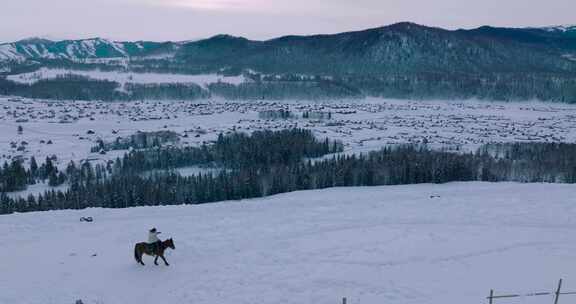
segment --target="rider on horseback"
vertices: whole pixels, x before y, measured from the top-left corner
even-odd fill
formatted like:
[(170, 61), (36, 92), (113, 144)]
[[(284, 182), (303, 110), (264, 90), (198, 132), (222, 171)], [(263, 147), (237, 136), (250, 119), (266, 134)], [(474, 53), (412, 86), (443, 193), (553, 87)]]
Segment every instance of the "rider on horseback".
[(158, 235), (162, 232), (157, 231), (157, 229), (155, 228), (153, 228), (149, 230), (148, 239), (148, 245), (152, 248), (150, 249), (156, 250), (160, 247), (161, 243), (161, 241), (158, 237)]
[(169, 248), (175, 250), (174, 242), (172, 238), (162, 241), (157, 236), (161, 233), (155, 229), (157, 228), (153, 228), (149, 230), (148, 241), (146, 242), (137, 243), (134, 248), (134, 256), (136, 261), (142, 265), (145, 265), (143, 261), (142, 262), (142, 257), (144, 254), (155, 257), (154, 262), (155, 265), (158, 265), (158, 258), (161, 258), (164, 262), (167, 267), (169, 264), (164, 256), (165, 250)]

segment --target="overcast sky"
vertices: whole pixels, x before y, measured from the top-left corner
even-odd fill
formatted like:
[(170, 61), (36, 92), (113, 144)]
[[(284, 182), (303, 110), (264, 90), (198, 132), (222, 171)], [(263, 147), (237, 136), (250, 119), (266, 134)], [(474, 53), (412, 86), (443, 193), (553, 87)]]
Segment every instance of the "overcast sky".
[(483, 25), (510, 26), (518, 27), (569, 24), (576, 24), (576, 0), (342, 0), (0, 0), (0, 41), (7, 42), (36, 36), (54, 39), (101, 37), (119, 40), (189, 40), (209, 37), (216, 34), (224, 33), (256, 39), (265, 39), (290, 34), (332, 33), (376, 27), (402, 21), (410, 21), (426, 25), (448, 28), (469, 28)]

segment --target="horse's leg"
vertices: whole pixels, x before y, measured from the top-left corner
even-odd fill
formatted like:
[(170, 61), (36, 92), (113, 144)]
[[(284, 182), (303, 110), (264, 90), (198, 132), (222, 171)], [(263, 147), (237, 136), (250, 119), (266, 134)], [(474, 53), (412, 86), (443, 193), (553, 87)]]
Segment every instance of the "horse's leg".
[(169, 266), (169, 263), (168, 263), (163, 255), (160, 255), (160, 256), (164, 262), (166, 266)]
[(139, 251), (137, 247), (135, 247), (135, 258), (138, 263), (144, 266), (145, 266), (145, 265), (142, 260), (142, 256), (143, 254), (140, 250)]
[(154, 264), (158, 266), (158, 261), (157, 263), (158, 259), (159, 256), (157, 255), (154, 260)]

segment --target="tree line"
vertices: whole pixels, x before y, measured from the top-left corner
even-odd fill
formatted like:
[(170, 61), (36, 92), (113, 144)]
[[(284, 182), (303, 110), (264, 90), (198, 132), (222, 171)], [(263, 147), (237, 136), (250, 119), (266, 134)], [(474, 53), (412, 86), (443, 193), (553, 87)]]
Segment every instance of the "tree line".
[(48, 181), (48, 184), (53, 187), (63, 184), (68, 179), (65, 173), (58, 170), (57, 166), (54, 166), (53, 159), (49, 157), (39, 166), (35, 158), (31, 156), (30, 164), (28, 168), (25, 167), (22, 160), (18, 159), (13, 160), (11, 163), (5, 162), (0, 169), (0, 192), (12, 192), (25, 190), (28, 185), (32, 185), (40, 182), (44, 182)]
[[(576, 183), (576, 144), (534, 144), (530, 143), (486, 145), (473, 153), (454, 153), (429, 149), (425, 146), (406, 145), (386, 148), (379, 151), (358, 155), (328, 154), (342, 151), (341, 143), (315, 139), (309, 131), (296, 129), (295, 130), (255, 132), (251, 135), (239, 134), (221, 135), (214, 145), (191, 148), (165, 148), (134, 151), (107, 164), (93, 167), (88, 163), (67, 168), (65, 174), (71, 187), (64, 191), (48, 191), (40, 195), (14, 199), (4, 194), (0, 195), (0, 213), (20, 212), (59, 209), (77, 209), (89, 207), (123, 208), (132, 206), (194, 204), (259, 197), (292, 191), (344, 186), (368, 186), (425, 183), (442, 183), (456, 181), (503, 181)], [(212, 164), (227, 169), (216, 173), (182, 176), (171, 169), (199, 164)], [(158, 170), (151, 174), (141, 174), (151, 170)]]
[(20, 96), (30, 98), (38, 98), (60, 100), (88, 100), (117, 101), (134, 101), (154, 99), (179, 100), (179, 99), (190, 100), (206, 98), (210, 96), (209, 92), (205, 90), (197, 84), (189, 83), (147, 84), (127, 83), (123, 89), (118, 82), (107, 80), (99, 80), (79, 75), (69, 74), (71, 75), (62, 75), (52, 79), (42, 79), (31, 84), (17, 83), (0, 77), (0, 95), (9, 95)]
[(192, 100), (219, 97), (230, 100), (286, 100), (293, 99), (316, 100), (362, 98), (368, 96), (391, 98), (448, 99), (469, 99), (473, 98), (485, 100), (512, 101), (537, 100), (576, 103), (576, 77), (568, 74), (548, 74), (527, 72), (523, 74), (511, 73), (489, 73), (481, 76), (449, 73), (431, 72), (412, 75), (403, 73), (342, 75), (328, 78), (297, 76), (286, 74), (257, 77), (251, 74), (251, 81), (238, 84), (219, 82), (210, 84), (204, 87), (191, 83), (144, 84), (127, 83), (122, 89), (119, 83), (106, 80), (98, 80), (76, 75), (67, 75), (52, 79), (46, 79), (30, 84), (16, 83), (0, 77), (0, 94), (36, 98), (63, 100), (94, 100), (117, 101), (152, 100), (162, 99), (169, 100)]

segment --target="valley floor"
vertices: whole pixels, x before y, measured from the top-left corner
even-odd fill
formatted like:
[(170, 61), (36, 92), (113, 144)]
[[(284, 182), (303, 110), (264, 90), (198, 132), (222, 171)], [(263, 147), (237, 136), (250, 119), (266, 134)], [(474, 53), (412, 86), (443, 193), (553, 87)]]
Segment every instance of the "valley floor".
[[(341, 140), (347, 153), (357, 153), (375, 150), (391, 145), (428, 143), (431, 147), (455, 150), (475, 151), (480, 145), (490, 143), (537, 142), (576, 143), (576, 105), (531, 102), (519, 103), (506, 103), (466, 101), (420, 101), (373, 99), (358, 101), (302, 102), (277, 102), (269, 101), (229, 102), (214, 100), (183, 101), (113, 102), (43, 101), (18, 98), (0, 97), (0, 164), (15, 158), (21, 158), (27, 161), (33, 156), (40, 162), (47, 157), (57, 156), (56, 165), (64, 169), (72, 159), (76, 162), (104, 162), (122, 156), (127, 150), (110, 151), (105, 155), (89, 152), (100, 140), (113, 143), (118, 137), (127, 138), (139, 132), (172, 131), (179, 135), (177, 146), (196, 146), (214, 141), (220, 133), (241, 132), (251, 133), (255, 131), (300, 128), (312, 130), (317, 137)], [(272, 119), (260, 117), (259, 112), (287, 110), (300, 118), (286, 119)], [(303, 112), (318, 113), (331, 113), (331, 119), (302, 119)], [(17, 132), (19, 125), (23, 128), (23, 132)]]
[[(297, 192), (259, 199), (194, 206), (148, 207), (113, 210), (93, 209), (78, 211), (57, 211), (0, 216), (0, 303), (23, 304), (73, 303), (79, 298), (86, 304), (209, 303), (338, 303), (346, 296), (349, 303), (419, 303), (484, 303), (490, 288), (499, 293), (510, 292), (551, 291), (559, 278), (564, 278), (565, 291), (576, 291), (576, 189), (573, 185), (555, 184), (473, 183), (451, 183), (442, 185), (419, 185), (343, 188)], [(166, 254), (171, 267), (154, 266), (150, 257), (144, 259), (148, 266), (137, 265), (133, 257), (133, 244), (145, 240), (147, 230), (155, 226), (162, 232), (161, 238), (174, 237), (176, 249)], [(496, 303), (546, 303), (550, 298), (504, 299)], [(81, 216), (94, 216), (93, 223), (79, 222)]]

